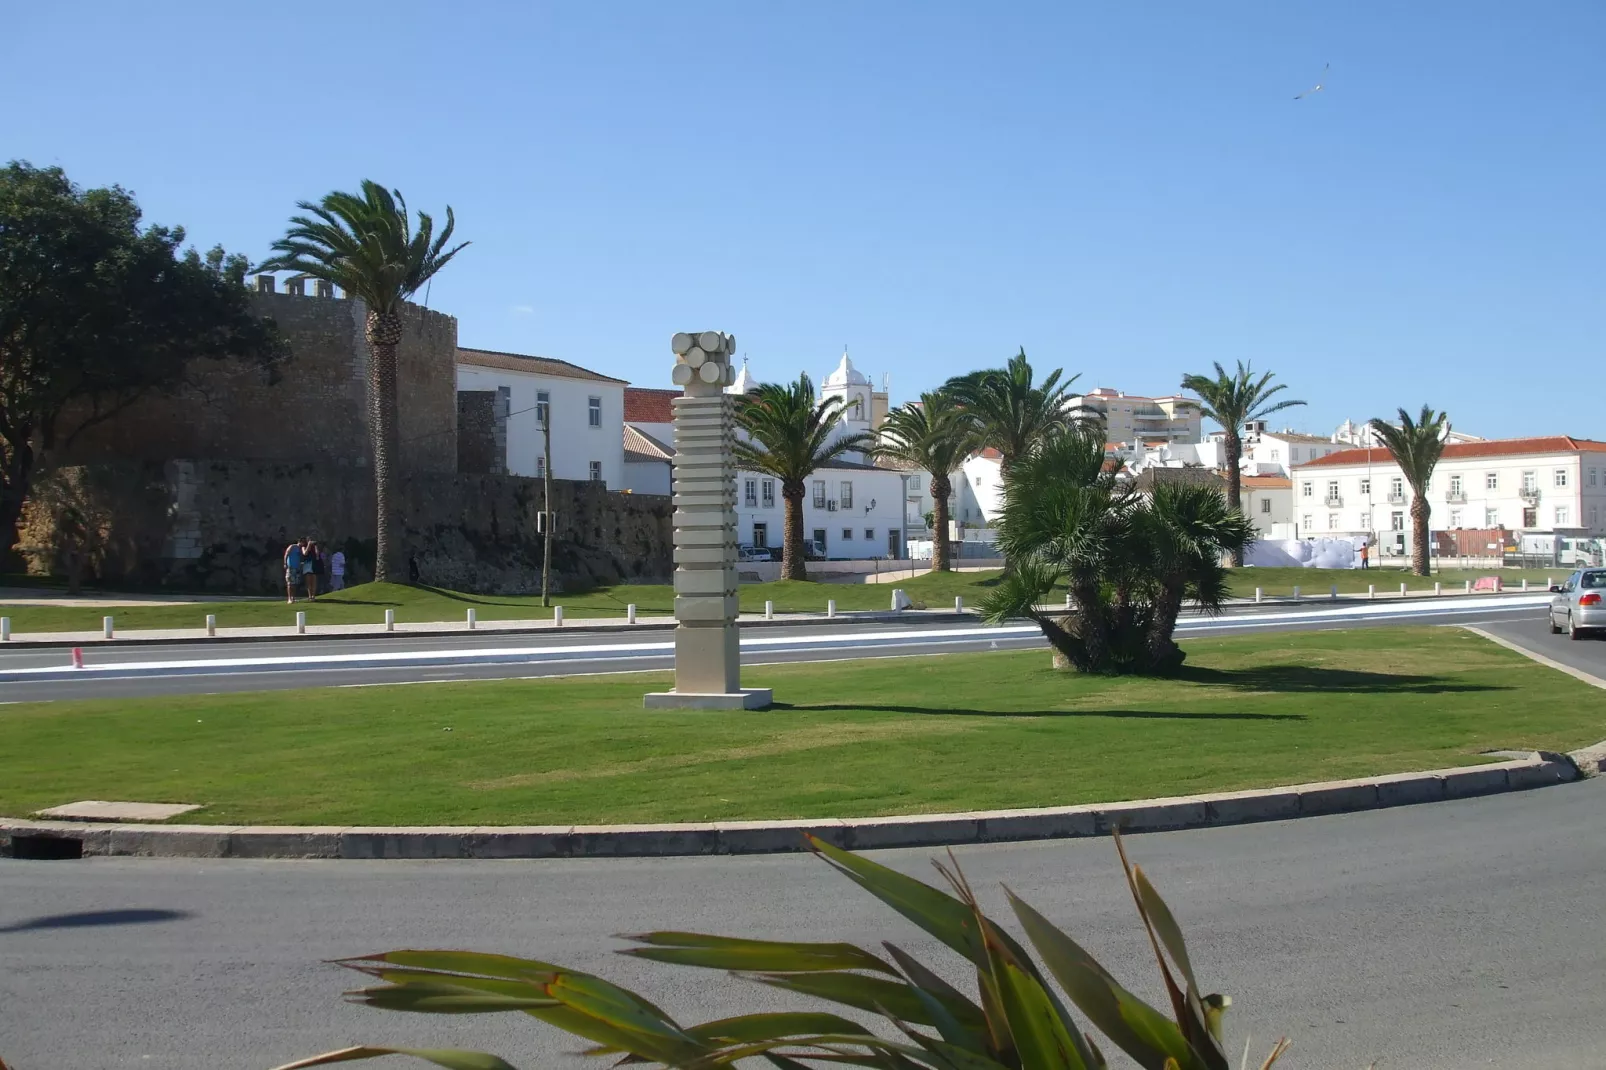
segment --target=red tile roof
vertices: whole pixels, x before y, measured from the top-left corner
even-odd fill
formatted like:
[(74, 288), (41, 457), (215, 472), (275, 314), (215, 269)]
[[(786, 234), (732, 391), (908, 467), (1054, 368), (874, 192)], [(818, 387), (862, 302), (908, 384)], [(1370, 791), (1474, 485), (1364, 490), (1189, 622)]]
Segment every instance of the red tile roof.
[(624, 392), (624, 423), (668, 424), (673, 422), (671, 400), (682, 395), (680, 390), (627, 387)]
[(1291, 478), (1269, 475), (1241, 475), (1240, 480), (1241, 486), (1248, 488), (1273, 489), (1291, 489), (1292, 485)]
[[(1581, 451), (1588, 452), (1606, 452), (1606, 442), (1561, 435), (1447, 444), (1442, 453), (1442, 459), (1535, 455)], [(1379, 448), (1354, 448), (1342, 450), (1296, 466), (1300, 470), (1312, 467), (1340, 466), (1372, 463), (1383, 464), (1392, 463), (1393, 459), (1388, 450)]]

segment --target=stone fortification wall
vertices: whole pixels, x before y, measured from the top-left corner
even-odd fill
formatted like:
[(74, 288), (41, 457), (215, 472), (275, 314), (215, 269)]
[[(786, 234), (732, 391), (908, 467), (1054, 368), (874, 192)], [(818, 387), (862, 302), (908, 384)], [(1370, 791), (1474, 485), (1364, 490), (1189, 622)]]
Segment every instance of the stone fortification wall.
[[(85, 580), (267, 594), (280, 587), (280, 555), (287, 542), (304, 535), (347, 550), (353, 584), (371, 578), (374, 540), (374, 501), (367, 469), (347, 464), (228, 460), (177, 460), (164, 462), (121, 461), (59, 468), (40, 480), (25, 514), (20, 547), (34, 572), (67, 574), (69, 547), (79, 544)], [(542, 481), (518, 476), (421, 473), (400, 481), (401, 546), (417, 559), (423, 583), (484, 593), (525, 593), (539, 590), (542, 544), (535, 519), (542, 502)], [(554, 571), (560, 591), (621, 582), (663, 582), (671, 575), (672, 508), (669, 497), (612, 493), (598, 483), (554, 481)]]

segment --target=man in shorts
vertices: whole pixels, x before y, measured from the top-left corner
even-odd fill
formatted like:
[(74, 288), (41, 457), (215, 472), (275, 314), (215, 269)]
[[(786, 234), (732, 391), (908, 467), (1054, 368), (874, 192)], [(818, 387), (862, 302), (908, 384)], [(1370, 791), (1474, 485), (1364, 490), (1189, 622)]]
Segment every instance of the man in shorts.
[(283, 555), (284, 574), (287, 596), (287, 603), (292, 604), (296, 602), (296, 591), (303, 581), (304, 547), (304, 540), (287, 545)]

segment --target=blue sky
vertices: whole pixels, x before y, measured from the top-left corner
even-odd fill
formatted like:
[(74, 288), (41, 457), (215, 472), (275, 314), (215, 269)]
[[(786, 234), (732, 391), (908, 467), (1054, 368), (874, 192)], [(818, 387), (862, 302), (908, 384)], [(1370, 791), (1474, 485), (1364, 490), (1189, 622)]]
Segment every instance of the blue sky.
[[(62, 166), (81, 184), (120, 183), (136, 192), (149, 220), (187, 226), (193, 241), (263, 256), (295, 203), (373, 176), (429, 211), (451, 203), (470, 246), (431, 288), (430, 305), (458, 316), (462, 344), (560, 357), (646, 385), (668, 385), (670, 333), (691, 327), (732, 330), (762, 379), (826, 373), (847, 343), (861, 371), (890, 374), (894, 401), (1025, 348), (1035, 365), (1081, 373), (1080, 385), (1167, 394), (1183, 373), (1242, 358), (1274, 372), (1311, 405), (1289, 419), (1310, 432), (1429, 401), (1472, 433), (1606, 435), (1606, 406), (1576, 404), (1573, 385), (1606, 380), (1606, 93), (1601, 78), (1606, 6), (1596, 2), (1267, 3), (530, 3), (412, 4), (193, 3), (12, 5), (0, 49), (0, 155)], [(1325, 91), (1293, 101), (1330, 64)]]

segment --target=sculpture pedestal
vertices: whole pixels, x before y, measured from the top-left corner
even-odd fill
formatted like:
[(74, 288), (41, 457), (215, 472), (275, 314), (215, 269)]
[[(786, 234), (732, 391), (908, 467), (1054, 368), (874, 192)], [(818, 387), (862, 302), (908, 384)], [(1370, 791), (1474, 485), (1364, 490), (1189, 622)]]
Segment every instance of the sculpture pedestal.
[(654, 709), (734, 710), (739, 709), (759, 710), (769, 708), (772, 704), (772, 689), (765, 688), (743, 689), (733, 693), (685, 693), (674, 691), (644, 694), (644, 709)]

